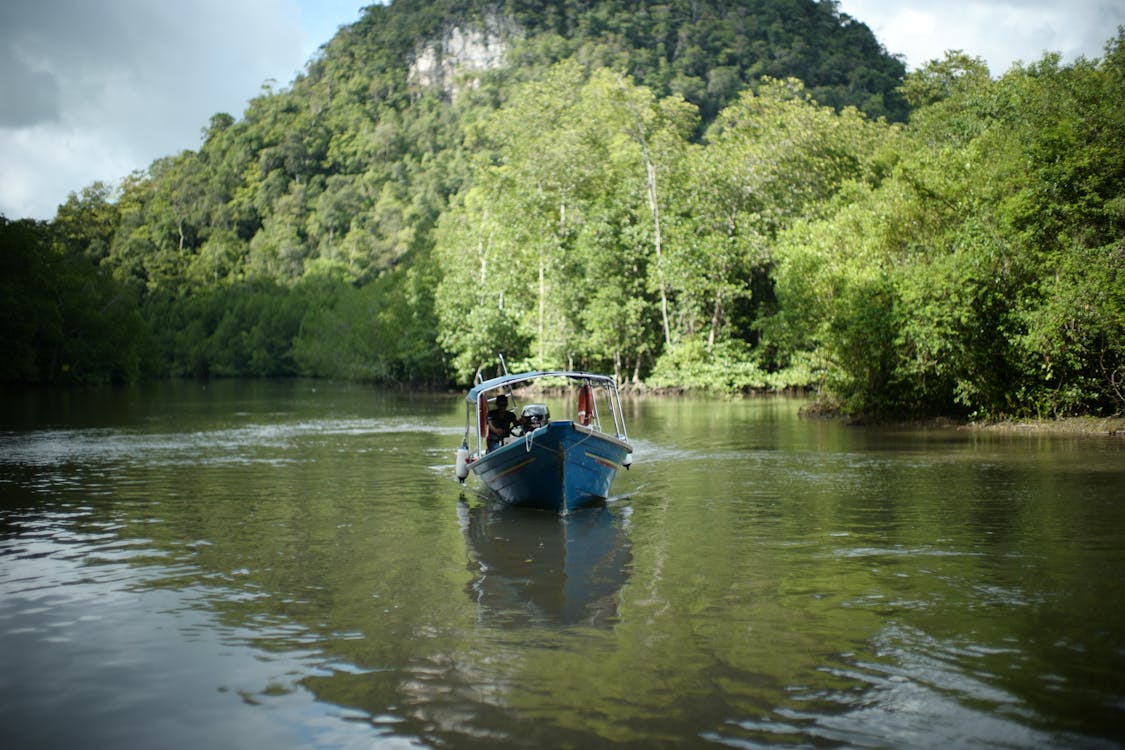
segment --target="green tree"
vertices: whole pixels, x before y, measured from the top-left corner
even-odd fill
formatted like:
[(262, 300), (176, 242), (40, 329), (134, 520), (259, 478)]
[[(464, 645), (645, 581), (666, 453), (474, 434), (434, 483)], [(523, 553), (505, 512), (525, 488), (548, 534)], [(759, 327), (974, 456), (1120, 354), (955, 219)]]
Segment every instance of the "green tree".
[[(483, 362), (492, 361), (501, 342), (513, 347), (527, 341), (531, 350), (503, 349), (514, 361), (526, 356), (537, 367), (567, 366), (594, 355), (589, 342), (608, 338), (589, 325), (615, 317), (610, 311), (626, 305), (636, 308), (623, 318), (647, 329), (647, 320), (633, 300), (638, 292), (647, 300), (649, 281), (661, 304), (662, 320), (668, 320), (668, 287), (659, 270), (655, 278), (647, 271), (662, 264), (660, 208), (665, 200), (659, 174), (683, 150), (694, 123), (690, 108), (674, 102), (658, 103), (651, 93), (606, 70), (593, 71), (589, 76), (574, 63), (555, 66), (543, 80), (526, 84), (481, 128), (491, 163), (481, 169), (479, 182), (459, 201), (438, 241), (438, 256), (445, 274), (438, 295), (444, 330), (443, 344), (455, 353), (455, 364), (462, 377), (471, 375)], [(644, 265), (646, 273), (630, 278), (604, 272), (616, 265), (606, 257), (623, 254), (630, 259), (624, 267)], [(639, 350), (623, 351), (620, 346), (599, 356), (620, 366), (627, 358), (639, 366)], [(584, 314), (587, 301), (598, 299), (599, 315)], [(617, 338), (639, 344), (644, 335)]]
[[(829, 209), (836, 195), (851, 183), (878, 182), (884, 169), (879, 164), (880, 145), (893, 138), (896, 128), (870, 121), (855, 109), (836, 110), (818, 105), (799, 82), (764, 80), (758, 92), (747, 92), (721, 113), (707, 133), (705, 145), (688, 162), (687, 187), (679, 192), (672, 275), (682, 287), (684, 337), (681, 347), (669, 349), (661, 369), (661, 382), (692, 382), (692, 373), (715, 369), (717, 374), (703, 379), (730, 388), (732, 381), (718, 370), (732, 371), (747, 359), (754, 359), (767, 371), (802, 361), (803, 346), (789, 337), (806, 324), (786, 325), (798, 311), (779, 316), (774, 291), (775, 245), (778, 234), (799, 221), (806, 221)], [(761, 387), (766, 373), (752, 367), (743, 367), (744, 387)]]
[(957, 54), (935, 66), (941, 85), (925, 87), (928, 99), (895, 147), (898, 156), (886, 180), (867, 186), (855, 185), (815, 220), (800, 222), (780, 236), (778, 290), (783, 310), (777, 319), (791, 346), (812, 348), (826, 365), (827, 385), (848, 410), (879, 413), (958, 412), (982, 416), (1105, 413), (1122, 409), (1119, 386), (1123, 357), (1122, 294), (1116, 278), (1120, 264), (1121, 110), (1113, 102), (1122, 89), (1122, 69), (1115, 62), (1120, 40), (1101, 65), (1082, 61), (1063, 69), (1052, 56), (1027, 69), (1014, 69), (995, 82)]
[[(138, 379), (146, 367), (148, 336), (133, 297), (93, 262), (105, 229), (91, 222), (89, 238), (78, 237), (78, 201), (67, 203), (67, 222), (59, 227), (59, 236), (46, 224), (30, 221), (9, 222), (0, 216), (0, 342), (6, 357), (0, 365), (0, 380), (7, 382), (118, 382)], [(97, 217), (104, 207), (96, 197), (91, 203), (92, 216)]]

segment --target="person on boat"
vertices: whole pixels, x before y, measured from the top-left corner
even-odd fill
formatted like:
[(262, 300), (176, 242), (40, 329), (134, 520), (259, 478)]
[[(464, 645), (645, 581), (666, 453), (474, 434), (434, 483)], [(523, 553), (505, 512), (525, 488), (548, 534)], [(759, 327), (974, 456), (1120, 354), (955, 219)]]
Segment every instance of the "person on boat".
[(501, 446), (504, 440), (511, 436), (517, 421), (515, 414), (508, 410), (508, 398), (502, 394), (496, 397), (494, 408), (488, 412), (487, 418), (488, 424), (487, 449), (488, 453)]

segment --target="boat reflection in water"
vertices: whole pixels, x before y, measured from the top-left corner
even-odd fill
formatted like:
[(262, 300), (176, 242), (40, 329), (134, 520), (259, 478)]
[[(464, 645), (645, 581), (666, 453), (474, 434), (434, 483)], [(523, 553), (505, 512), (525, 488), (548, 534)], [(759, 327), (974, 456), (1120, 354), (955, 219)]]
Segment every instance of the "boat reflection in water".
[(631, 572), (632, 554), (626, 531), (627, 515), (615, 513), (604, 504), (563, 515), (490, 504), (471, 506), (463, 502), (459, 506), (473, 578), (467, 590), (478, 605), (480, 617), (501, 628), (543, 624), (582, 624), (610, 628), (617, 620), (617, 595)]

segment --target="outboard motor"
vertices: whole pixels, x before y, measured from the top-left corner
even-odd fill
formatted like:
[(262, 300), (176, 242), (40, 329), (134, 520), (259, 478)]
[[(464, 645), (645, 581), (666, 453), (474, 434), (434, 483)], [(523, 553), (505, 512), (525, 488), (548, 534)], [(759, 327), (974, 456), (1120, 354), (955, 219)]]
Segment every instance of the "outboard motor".
[(544, 404), (527, 404), (521, 409), (520, 422), (524, 433), (537, 429), (549, 423), (550, 419), (548, 407)]

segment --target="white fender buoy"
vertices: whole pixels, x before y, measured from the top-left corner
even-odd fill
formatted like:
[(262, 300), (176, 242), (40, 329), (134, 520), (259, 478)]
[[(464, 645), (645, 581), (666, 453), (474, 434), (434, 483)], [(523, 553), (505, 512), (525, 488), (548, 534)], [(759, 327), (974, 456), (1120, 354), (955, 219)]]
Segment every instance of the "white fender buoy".
[(468, 458), (469, 452), (467, 446), (463, 446), (456, 451), (456, 475), (460, 483), (464, 483), (468, 473)]

